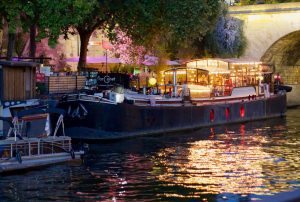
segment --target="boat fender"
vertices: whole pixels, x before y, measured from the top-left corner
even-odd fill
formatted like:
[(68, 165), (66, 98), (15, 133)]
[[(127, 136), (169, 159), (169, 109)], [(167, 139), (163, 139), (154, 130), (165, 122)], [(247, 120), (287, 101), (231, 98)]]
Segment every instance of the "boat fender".
[(22, 157), (20, 152), (18, 150), (16, 153), (16, 158), (17, 160), (21, 165), (22, 161)]
[(75, 159), (75, 154), (73, 149), (71, 149), (70, 154), (72, 159)]

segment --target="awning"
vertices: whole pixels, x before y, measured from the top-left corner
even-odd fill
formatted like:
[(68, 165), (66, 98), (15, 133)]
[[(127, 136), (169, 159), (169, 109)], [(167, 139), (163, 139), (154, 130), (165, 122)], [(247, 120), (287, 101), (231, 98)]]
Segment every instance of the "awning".
[[(87, 57), (87, 63), (106, 63), (106, 56), (99, 56), (97, 57)], [(119, 58), (115, 58), (107, 57), (107, 63), (121, 63), (121, 62)], [(79, 62), (79, 57), (73, 57), (69, 58), (67, 58), (66, 57), (65, 62)]]

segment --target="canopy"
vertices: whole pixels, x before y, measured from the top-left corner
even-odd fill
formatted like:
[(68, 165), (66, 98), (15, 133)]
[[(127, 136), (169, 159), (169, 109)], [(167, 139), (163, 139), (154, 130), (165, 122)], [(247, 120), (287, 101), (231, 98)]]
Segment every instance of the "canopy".
[[(97, 57), (87, 57), (87, 63), (106, 63), (106, 56), (99, 56)], [(107, 57), (107, 63), (121, 63), (120, 59), (119, 58), (115, 58)], [(73, 57), (69, 58), (66, 58), (65, 61), (68, 62), (79, 62), (79, 57)]]
[[(147, 66), (153, 66), (158, 65), (159, 59), (158, 57), (153, 56), (145, 55), (145, 60), (141, 63)], [(177, 66), (182, 64), (178, 61), (174, 61), (168, 60), (166, 61), (166, 65), (171, 66)]]
[[(145, 58), (145, 59), (142, 63), (143, 65), (150, 66), (154, 66), (158, 64), (159, 60), (159, 58), (158, 57), (146, 55)], [(90, 57), (88, 55), (87, 59), (87, 63), (106, 63), (106, 56)], [(107, 59), (107, 63), (122, 63), (119, 58), (115, 58), (109, 57)], [(166, 63), (166, 65), (170, 66), (174, 66), (181, 65), (181, 63), (177, 61), (173, 61), (167, 60)], [(79, 62), (79, 57), (71, 57), (65, 59), (65, 62)]]

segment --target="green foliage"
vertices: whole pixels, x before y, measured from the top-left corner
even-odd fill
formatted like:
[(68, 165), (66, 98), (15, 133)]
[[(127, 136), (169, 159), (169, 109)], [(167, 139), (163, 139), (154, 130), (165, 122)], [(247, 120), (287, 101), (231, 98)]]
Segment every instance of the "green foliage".
[(220, 17), (216, 26), (212, 32), (206, 35), (202, 41), (198, 41), (195, 45), (198, 47), (199, 53), (198, 57), (240, 57), (244, 53), (246, 46), (246, 39), (243, 32), (243, 22), (238, 19), (226, 16)]
[(300, 0), (240, 0), (240, 3), (238, 4), (243, 5), (251, 5), (259, 3), (261, 4), (262, 3), (268, 4), (283, 3), (296, 2), (300, 2)]
[[(169, 53), (169, 56), (175, 58), (180, 48), (181, 48), (190, 46), (195, 39), (202, 38), (210, 29), (214, 27), (214, 24), (221, 11), (221, 1), (217, 0), (209, 0), (205, 1), (199, 0), (167, 0), (163, 1), (159, 0), (146, 1), (128, 0), (123, 5), (119, 4), (113, 19), (114, 25), (118, 25), (135, 43), (142, 45), (149, 49), (157, 49)], [(110, 36), (113, 40), (113, 31)]]
[(84, 1), (86, 0), (62, 0), (58, 1), (48, 0), (29, 0), (25, 1), (19, 0), (0, 0), (0, 8), (2, 12), (2, 16), (8, 21), (9, 25), (9, 30), (13, 33), (15, 32), (17, 27), (22, 27), (24, 31), (29, 31), (28, 29), (32, 24), (36, 24), (39, 30), (37, 40), (39, 40), (48, 37), (50, 38), (50, 43), (56, 40), (62, 33), (66, 33), (69, 29), (69, 27), (78, 25), (84, 21), (88, 16), (91, 12), (98, 4), (96, 0)]
[(65, 34), (66, 38), (71, 29), (70, 28), (80, 24), (86, 19), (86, 17), (91, 11), (96, 4), (97, 6), (96, 0), (84, 1), (86, 0), (62, 0), (58, 1), (46, 0), (39, 0), (36, 6), (42, 11), (35, 14), (39, 14), (39, 18), (38, 22), (39, 32), (38, 38), (39, 40), (44, 38), (49, 37), (49, 45), (53, 47), (56, 43), (56, 39), (62, 34)]
[(43, 95), (47, 93), (47, 88), (45, 83), (36, 83), (36, 90), (38, 95)]
[[(0, 7), (3, 11), (2, 14), (7, 19), (11, 31), (14, 32), (18, 26), (22, 27), (24, 31), (29, 31), (29, 27), (34, 23), (38, 28), (38, 32), (37, 41), (44, 38), (48, 37), (50, 46), (54, 46), (59, 35), (64, 34), (66, 39), (69, 35), (78, 32), (82, 40), (89, 39), (91, 33), (95, 30), (101, 28), (106, 30), (109, 36), (112, 40), (116, 37), (114, 31), (117, 26), (138, 45), (142, 45), (151, 50), (159, 49), (162, 55), (167, 54), (173, 58), (175, 58), (181, 49), (190, 47), (193, 42), (201, 39), (214, 27), (216, 20), (222, 11), (222, 0), (127, 0), (66, 0), (55, 1), (51, 0), (0, 0)], [(82, 47), (88, 45), (82, 43)], [(87, 51), (83, 47), (82, 51)]]
[(135, 66), (133, 65), (127, 65), (129, 64), (121, 65), (121, 67), (118, 63), (118, 65), (113, 65), (115, 66), (110, 67), (110, 71), (113, 73), (133, 73), (134, 71)]
[(22, 5), (21, 0), (0, 0), (0, 4), (1, 16), (7, 21), (9, 25), (8, 29), (9, 33), (15, 33), (18, 26), (19, 27), (21, 24), (21, 23), (19, 19), (20, 15), (19, 17), (20, 12), (19, 12), (22, 7)]

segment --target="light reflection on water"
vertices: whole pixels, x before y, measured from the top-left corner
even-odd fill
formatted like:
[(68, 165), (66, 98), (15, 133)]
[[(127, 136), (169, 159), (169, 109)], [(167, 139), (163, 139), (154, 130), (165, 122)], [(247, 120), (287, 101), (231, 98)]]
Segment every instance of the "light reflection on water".
[(61, 164), (9, 176), (0, 176), (0, 201), (106, 201), (173, 201), (177, 200), (188, 201), (192, 199), (212, 201), (246, 201), (257, 200), (265, 196), (297, 189), (300, 185), (300, 161), (299, 157), (300, 151), (300, 109), (288, 110), (286, 118), (213, 128), (209, 128), (187, 133), (150, 137), (146, 137), (115, 142), (91, 145), (92, 154), (88, 158), (85, 166), (74, 164)]

